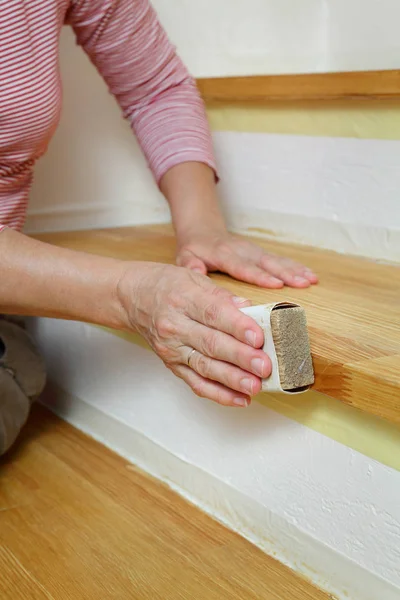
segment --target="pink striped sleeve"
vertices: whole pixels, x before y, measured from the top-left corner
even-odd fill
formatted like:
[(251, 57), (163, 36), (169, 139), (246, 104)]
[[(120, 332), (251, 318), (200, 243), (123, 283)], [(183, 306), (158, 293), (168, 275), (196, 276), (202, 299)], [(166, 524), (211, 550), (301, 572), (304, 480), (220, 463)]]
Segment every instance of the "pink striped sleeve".
[(110, 90), (115, 96), (136, 134), (155, 177), (158, 183), (168, 169), (182, 162), (195, 161), (206, 163), (215, 170), (215, 164), (210, 133), (203, 103), (198, 93), (195, 83), (177, 55), (148, 0), (73, 0), (67, 19), (76, 32), (78, 43), (81, 44), (106, 81)]

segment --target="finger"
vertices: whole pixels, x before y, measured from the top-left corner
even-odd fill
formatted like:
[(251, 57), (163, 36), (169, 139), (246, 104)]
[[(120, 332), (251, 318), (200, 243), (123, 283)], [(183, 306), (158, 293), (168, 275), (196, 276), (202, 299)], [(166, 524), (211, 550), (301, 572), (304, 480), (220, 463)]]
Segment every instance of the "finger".
[(269, 273), (266, 273), (264, 269), (258, 266), (251, 260), (245, 259), (236, 255), (232, 254), (225, 258), (221, 265), (222, 270), (238, 280), (242, 281), (262, 287), (272, 289), (278, 289), (283, 287), (283, 281)]
[(263, 345), (264, 337), (261, 327), (250, 317), (241, 312), (232, 300), (228, 299), (219, 293), (220, 288), (210, 288), (210, 292), (202, 292), (194, 297), (192, 303), (188, 305), (186, 315), (191, 319), (209, 327), (231, 335), (237, 339), (255, 348), (259, 348)]
[(252, 396), (260, 392), (261, 388), (261, 379), (228, 363), (205, 356), (199, 352), (196, 351), (191, 354), (190, 363), (191, 368), (204, 378), (210, 380), (218, 382), (230, 389)]
[(189, 250), (182, 250), (177, 257), (177, 265), (205, 275), (207, 274), (207, 268), (204, 262)]
[(232, 390), (216, 382), (208, 380), (197, 373), (192, 369), (183, 365), (179, 365), (174, 369), (174, 373), (188, 384), (196, 395), (205, 398), (209, 399), (221, 405), (239, 407), (245, 408), (249, 405), (251, 400), (248, 396)]
[(244, 297), (235, 296), (228, 290), (224, 288), (217, 286), (208, 279), (208, 286), (205, 290), (221, 300), (226, 300), (232, 303), (240, 309), (252, 305), (252, 301)]
[(303, 276), (309, 280), (311, 284), (315, 284), (318, 283), (318, 277), (311, 269), (304, 267), (303, 268)]
[(265, 254), (261, 259), (261, 265), (263, 268), (274, 276), (279, 278), (287, 285), (292, 287), (303, 288), (309, 287), (311, 282), (305, 275), (305, 269), (302, 265), (298, 264), (291, 260), (278, 257), (273, 255)]
[(246, 372), (251, 373), (260, 378), (266, 378), (271, 374), (272, 366), (269, 357), (261, 350), (255, 349), (248, 345), (240, 342), (231, 336), (226, 334), (193, 322), (189, 328), (184, 327), (182, 331), (182, 340), (187, 347), (196, 350), (204, 356), (235, 365)]

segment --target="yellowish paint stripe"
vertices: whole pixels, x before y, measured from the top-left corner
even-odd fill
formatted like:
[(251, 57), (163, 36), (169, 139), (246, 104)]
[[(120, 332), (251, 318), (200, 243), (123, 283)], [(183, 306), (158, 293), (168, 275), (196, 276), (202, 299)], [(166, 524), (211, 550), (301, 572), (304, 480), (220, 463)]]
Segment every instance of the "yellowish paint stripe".
[(255, 398), (258, 402), (279, 413), (361, 453), (381, 463), (400, 471), (400, 427), (375, 417), (315, 391), (311, 391), (301, 396), (283, 396), (275, 394), (261, 394)]
[[(299, 423), (396, 470), (400, 471), (400, 427), (379, 419), (318, 392), (312, 391), (300, 396), (261, 393), (254, 398), (257, 402)], [(149, 344), (139, 335), (101, 328), (106, 331), (140, 347), (150, 350)]]
[(385, 101), (347, 102), (330, 104), (322, 102), (306, 103), (267, 103), (262, 106), (249, 105), (245, 106), (209, 106), (207, 110), (211, 128), (215, 131), (253, 132), (300, 135), (336, 137), (346, 137), (366, 139), (400, 140), (400, 101)]

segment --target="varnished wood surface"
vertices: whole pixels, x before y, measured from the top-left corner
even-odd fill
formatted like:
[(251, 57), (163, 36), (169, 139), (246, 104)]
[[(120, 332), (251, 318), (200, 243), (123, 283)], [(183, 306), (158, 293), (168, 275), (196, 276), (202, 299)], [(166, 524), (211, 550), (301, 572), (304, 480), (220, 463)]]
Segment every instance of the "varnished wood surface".
[(201, 79), (197, 81), (199, 89), (206, 103), (262, 103), (268, 101), (304, 101), (321, 100), (330, 101), (350, 99), (377, 99), (400, 98), (400, 70), (388, 70), (386, 71), (372, 71), (316, 74), (231, 77)]
[(124, 460), (76, 430), (41, 407), (37, 406), (19, 444), (13, 452), (0, 461), (0, 600), (143, 600), (147, 599), (180, 600), (328, 600), (328, 596), (235, 534), (214, 521), (161, 484), (138, 471)]
[[(257, 239), (256, 242), (275, 253), (295, 258), (314, 269), (320, 276), (320, 285), (304, 290), (295, 290), (288, 288), (276, 291), (263, 290), (247, 284), (239, 283), (223, 275), (212, 276), (216, 282), (228, 288), (239, 296), (248, 297), (256, 304), (285, 300), (297, 302), (306, 309), (316, 376), (315, 389), (367, 412), (400, 424), (400, 267), (378, 264), (370, 261), (306, 247), (279, 243)], [(42, 234), (41, 239), (58, 245), (128, 260), (145, 260), (168, 263), (174, 261), (175, 243), (170, 226), (144, 226), (140, 227), (71, 233)]]

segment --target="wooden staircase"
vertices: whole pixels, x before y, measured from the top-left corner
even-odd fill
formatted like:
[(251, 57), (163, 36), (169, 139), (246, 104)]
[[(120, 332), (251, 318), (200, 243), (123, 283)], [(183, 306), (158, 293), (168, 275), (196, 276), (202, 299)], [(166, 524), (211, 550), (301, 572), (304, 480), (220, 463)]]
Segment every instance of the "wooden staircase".
[[(306, 264), (320, 275), (320, 284), (305, 290), (286, 288), (279, 290), (262, 290), (253, 286), (237, 282), (224, 275), (211, 275), (215, 282), (227, 288), (239, 296), (247, 297), (257, 304), (280, 300), (295, 301), (306, 308), (316, 376), (314, 389), (374, 416), (383, 418), (395, 424), (400, 424), (400, 268), (310, 247), (298, 246), (257, 239), (258, 243), (268, 250), (284, 256), (293, 257)], [(172, 230), (169, 225), (159, 225), (100, 230), (44, 234), (37, 237), (43, 241), (65, 247), (126, 260), (144, 260), (166, 263), (174, 263), (175, 242)]]

